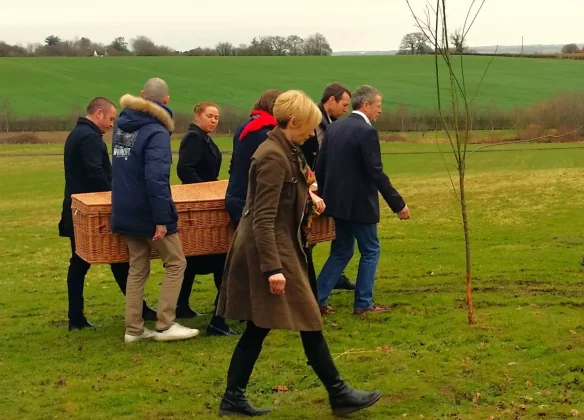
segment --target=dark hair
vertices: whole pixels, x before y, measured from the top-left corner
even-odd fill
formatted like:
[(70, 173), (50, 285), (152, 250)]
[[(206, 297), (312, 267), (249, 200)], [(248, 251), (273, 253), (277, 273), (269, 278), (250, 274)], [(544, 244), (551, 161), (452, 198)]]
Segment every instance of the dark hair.
[(255, 104), (253, 110), (265, 111), (272, 115), (273, 113), (273, 108), (277, 98), (282, 92), (277, 89), (270, 89), (263, 92)]
[(113, 102), (108, 99), (104, 97), (97, 97), (93, 99), (92, 99), (87, 106), (86, 111), (87, 115), (91, 115), (98, 111), (100, 109), (105, 111), (108, 106), (113, 106), (115, 109), (115, 106)]
[(217, 108), (218, 111), (219, 109), (218, 105), (212, 102), (208, 101), (204, 101), (204, 102), (197, 103), (194, 107), (194, 114), (199, 115), (205, 111), (208, 107), (213, 107)]
[(323, 104), (328, 101), (331, 96), (334, 97), (336, 102), (340, 101), (344, 93), (347, 93), (351, 98), (351, 93), (349, 89), (343, 85), (339, 83), (332, 83), (327, 86), (324, 91), (321, 100)]

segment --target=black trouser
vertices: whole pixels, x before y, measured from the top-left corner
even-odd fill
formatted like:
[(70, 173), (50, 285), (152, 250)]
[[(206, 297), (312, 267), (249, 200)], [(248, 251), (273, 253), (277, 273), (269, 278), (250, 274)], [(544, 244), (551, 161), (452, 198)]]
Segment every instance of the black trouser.
[[(75, 238), (70, 237), (72, 255), (70, 261), (67, 278), (68, 294), (69, 305), (68, 314), (69, 322), (77, 325), (83, 323), (85, 319), (84, 312), (84, 300), (83, 293), (85, 281), (85, 276), (92, 265), (79, 257), (75, 252)], [(129, 263), (116, 263), (110, 264), (112, 272), (117, 284), (125, 296), (127, 279), (129, 268)]]
[(187, 265), (185, 270), (184, 277), (179, 296), (177, 306), (184, 307), (189, 307), (189, 301), (196, 274), (213, 274), (215, 286), (216, 286), (217, 292), (214, 303), (214, 309), (213, 313), (215, 314), (218, 302), (220, 289), (223, 276), (226, 254), (216, 254), (210, 255), (192, 256), (186, 257)]
[(308, 270), (308, 280), (314, 295), (318, 303), (318, 297), (317, 276), (315, 270), (313, 258), (313, 249), (314, 245), (308, 245), (310, 246), (303, 248), (307, 256)]
[[(234, 390), (236, 387), (244, 391), (247, 386), (248, 382), (258, 357), (261, 352), (263, 343), (270, 330), (258, 327), (253, 322), (248, 321), (246, 330), (239, 341), (236, 347), (232, 357), (228, 373), (228, 377), (227, 390)], [(324, 337), (322, 331), (302, 331), (300, 334), (308, 363), (328, 390), (341, 381), (339, 373), (334, 363)]]

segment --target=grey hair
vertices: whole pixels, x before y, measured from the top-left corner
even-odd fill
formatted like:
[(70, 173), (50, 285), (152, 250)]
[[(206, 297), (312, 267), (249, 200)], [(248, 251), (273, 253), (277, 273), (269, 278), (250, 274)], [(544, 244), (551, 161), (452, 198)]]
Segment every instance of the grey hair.
[(369, 85), (364, 85), (357, 88), (354, 92), (351, 99), (352, 110), (358, 110), (362, 108), (365, 103), (372, 103), (377, 95), (382, 95), (379, 91), (373, 87)]

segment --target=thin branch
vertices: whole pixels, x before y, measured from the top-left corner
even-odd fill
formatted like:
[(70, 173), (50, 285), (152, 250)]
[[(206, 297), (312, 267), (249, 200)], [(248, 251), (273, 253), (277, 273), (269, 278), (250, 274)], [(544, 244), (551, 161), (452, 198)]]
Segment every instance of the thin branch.
[(494, 54), (488, 64), (482, 76), (475, 92), (470, 102), (471, 106), (473, 104), (476, 97), (486, 77), (487, 73), (490, 68), (490, 67), (494, 60), (498, 50), (498, 46), (497, 46)]
[(463, 27), (461, 34), (461, 36), (465, 37), (464, 36), (465, 31), (466, 33), (466, 27), (471, 13), (474, 5), (476, 2), (476, 0), (472, 0), (472, 2), (467, 12), (467, 13)]
[(452, 191), (454, 194), (457, 201), (460, 201), (460, 199), (455, 186), (454, 181), (446, 160), (444, 154), (441, 149), (438, 141), (436, 141), (437, 146), (443, 161), (449, 177), (452, 187)]
[[(470, 30), (473, 26), (485, 3), (486, 1), (487, 0), (482, 0), (481, 4), (474, 17), (471, 23), (467, 29), (463, 36), (466, 38), (466, 36), (469, 32)], [(470, 13), (470, 10), (469, 11)]]

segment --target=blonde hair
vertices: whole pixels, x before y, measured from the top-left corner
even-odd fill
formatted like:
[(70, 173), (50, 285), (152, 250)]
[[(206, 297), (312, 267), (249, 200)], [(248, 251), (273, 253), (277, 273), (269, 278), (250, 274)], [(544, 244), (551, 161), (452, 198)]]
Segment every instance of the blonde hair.
[(286, 128), (291, 119), (294, 118), (296, 123), (299, 128), (316, 128), (322, 119), (322, 113), (310, 97), (302, 91), (296, 90), (289, 90), (279, 95), (274, 105), (273, 114), (280, 128)]

